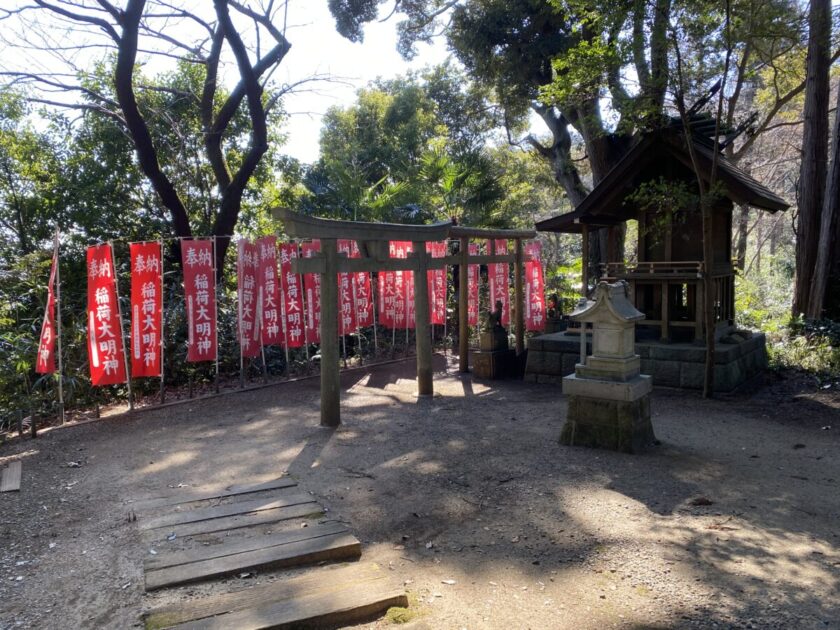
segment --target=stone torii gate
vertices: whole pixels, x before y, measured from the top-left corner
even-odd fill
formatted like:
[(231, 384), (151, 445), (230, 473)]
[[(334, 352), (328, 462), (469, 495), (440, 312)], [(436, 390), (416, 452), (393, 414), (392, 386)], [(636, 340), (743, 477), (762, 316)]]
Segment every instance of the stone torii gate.
[[(273, 209), (273, 215), (284, 223), (286, 234), (293, 238), (321, 240), (321, 252), (310, 258), (298, 258), (292, 261), (292, 271), (299, 274), (316, 273), (321, 274), (321, 313), (320, 327), (321, 347), (321, 426), (333, 427), (340, 426), (340, 377), (338, 344), (327, 340), (338, 340), (338, 274), (381, 271), (414, 271), (417, 383), (419, 396), (434, 395), (427, 271), (444, 268), (449, 265), (459, 265), (459, 372), (469, 372), (467, 303), (468, 264), (513, 263), (515, 274), (513, 312), (515, 327), (515, 346), (518, 354), (524, 351), (523, 239), (535, 238), (536, 232), (532, 230), (483, 229), (455, 226), (450, 221), (427, 225), (412, 225), (334, 220), (311, 217), (282, 208)], [(446, 240), (454, 237), (460, 240), (459, 254), (433, 259), (426, 251), (426, 242)], [(390, 258), (388, 241), (412, 241), (415, 250), (406, 259)], [(338, 239), (356, 240), (362, 257), (353, 259), (337, 252)], [(468, 245), (470, 238), (491, 240), (492, 254), (470, 256)], [(515, 240), (514, 254), (496, 254), (493, 238)]]

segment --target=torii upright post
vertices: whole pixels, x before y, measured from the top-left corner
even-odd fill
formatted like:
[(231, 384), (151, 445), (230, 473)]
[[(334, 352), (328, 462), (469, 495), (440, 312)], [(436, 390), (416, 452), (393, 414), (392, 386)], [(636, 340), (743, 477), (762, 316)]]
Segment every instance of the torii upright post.
[(418, 396), (433, 396), (433, 387), (432, 352), (430, 334), (430, 321), (427, 271), (428, 267), (428, 254), (426, 250), (426, 241), (414, 241), (414, 255), (417, 260), (417, 268), (414, 279), (415, 289), (414, 295), (415, 301), (416, 351)]
[(340, 425), (340, 373), (338, 343), (338, 267), (337, 239), (332, 238), (321, 238), (321, 251), (324, 257), (324, 271), (321, 276), (321, 311), (320, 330), (321, 344), (320, 348), (321, 358), (320, 362), (321, 378), (321, 427), (336, 427)]

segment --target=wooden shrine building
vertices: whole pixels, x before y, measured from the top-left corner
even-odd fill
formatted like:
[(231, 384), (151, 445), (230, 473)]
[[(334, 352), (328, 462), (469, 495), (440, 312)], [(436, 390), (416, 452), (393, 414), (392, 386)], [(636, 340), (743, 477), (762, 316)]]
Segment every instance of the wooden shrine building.
[[(584, 260), (589, 260), (589, 235), (594, 228), (611, 227), (631, 219), (638, 222), (638, 261), (608, 260), (599, 271), (600, 279), (612, 281), (620, 279), (629, 281), (636, 308), (647, 317), (638, 329), (637, 338), (689, 342), (703, 337), (704, 324), (702, 292), (708, 275), (714, 296), (717, 338), (728, 335), (734, 328), (734, 268), (732, 262), (732, 217), (734, 204), (744, 204), (773, 213), (788, 209), (786, 202), (722, 156), (718, 156), (717, 177), (721, 193), (712, 210), (713, 262), (709, 270), (704, 269), (702, 243), (702, 221), (696, 177), (682, 129), (672, 128), (644, 135), (624, 157), (577, 207), (574, 211), (537, 223), (538, 231), (582, 234)], [(693, 147), (700, 175), (708, 185), (712, 169), (713, 143), (706, 135), (694, 134)], [(682, 205), (667, 208), (657, 207), (657, 201), (665, 197)], [(587, 288), (590, 283), (590, 274), (585, 271), (582, 285)], [(610, 254), (616, 247), (606, 247)]]
[[(717, 340), (715, 390), (730, 391), (757, 373), (767, 364), (764, 335), (735, 330), (735, 271), (732, 260), (732, 217), (734, 204), (743, 204), (772, 213), (786, 210), (789, 204), (721, 155), (717, 157), (717, 199), (712, 211), (713, 261), (708, 270), (703, 263), (702, 220), (695, 169), (682, 126), (677, 121), (669, 128), (641, 135), (623, 158), (573, 211), (536, 223), (538, 231), (582, 234), (583, 261), (589, 261), (589, 242), (601, 227), (611, 228), (634, 219), (638, 226), (637, 261), (619, 260), (614, 253), (597, 270), (583, 264), (582, 292), (585, 296), (597, 278), (610, 281), (627, 280), (635, 307), (646, 316), (636, 325), (636, 352), (642, 357), (642, 372), (653, 375), (655, 385), (701, 389), (704, 353), (698, 346), (704, 337), (703, 291), (707, 285), (714, 294), (715, 335)], [(578, 354), (578, 336), (560, 332), (530, 339), (526, 378), (530, 380), (559, 382), (565, 374), (573, 373)], [(692, 123), (692, 146), (700, 176), (708, 186), (712, 172), (714, 123), (709, 118)], [(617, 251), (612, 241), (606, 248), (609, 253)], [(617, 230), (609, 229), (610, 242)]]

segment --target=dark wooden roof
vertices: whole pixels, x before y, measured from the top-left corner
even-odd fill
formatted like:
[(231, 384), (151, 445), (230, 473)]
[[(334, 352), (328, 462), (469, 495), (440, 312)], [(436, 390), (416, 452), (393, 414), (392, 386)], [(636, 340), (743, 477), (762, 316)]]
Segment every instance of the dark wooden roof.
[[(646, 134), (636, 143), (620, 161), (573, 211), (536, 223), (538, 231), (565, 232), (580, 232), (582, 225), (601, 226), (615, 224), (636, 217), (624, 204), (624, 198), (639, 185), (638, 177), (650, 167), (656, 169), (660, 163), (665, 167), (668, 160), (675, 160), (687, 168), (693, 170), (690, 154), (680, 135), (672, 132), (663, 131)], [(719, 154), (718, 159), (718, 180), (724, 185), (724, 195), (737, 204), (747, 204), (770, 212), (783, 211), (790, 207), (786, 201), (755, 180)], [(706, 182), (710, 180), (713, 152), (704, 142), (698, 140), (693, 142), (696, 157), (701, 175)]]

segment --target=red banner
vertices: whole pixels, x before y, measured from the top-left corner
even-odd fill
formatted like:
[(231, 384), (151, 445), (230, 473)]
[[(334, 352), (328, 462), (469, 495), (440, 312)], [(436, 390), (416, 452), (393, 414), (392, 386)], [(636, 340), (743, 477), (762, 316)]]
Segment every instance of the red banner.
[[(356, 289), (355, 291), (356, 274), (347, 272), (338, 273), (339, 319), (339, 335), (346, 335), (358, 331), (357, 316), (357, 311), (355, 303)], [(352, 257), (353, 250), (357, 243), (353, 240), (339, 239), (337, 242), (337, 252), (346, 254), (348, 258)]]
[(159, 242), (130, 243), (131, 277), (131, 330), (130, 337), (132, 377), (161, 377), (162, 301), (162, 284), (161, 247)]
[[(478, 326), (479, 320), (479, 294), (480, 266), (476, 264), (470, 264), (468, 267), (468, 326)], [(479, 249), (477, 244), (469, 243), (469, 255), (479, 255)]]
[(260, 355), (261, 321), (260, 315), (261, 305), (258, 298), (259, 294), (257, 280), (259, 273), (259, 254), (257, 246), (246, 239), (240, 239), (237, 244), (238, 331), (241, 356), (248, 358), (253, 358)]
[[(413, 272), (407, 271), (394, 271), (393, 275), (394, 303), (393, 328), (400, 330), (414, 327), (413, 282)], [(390, 241), (389, 246), (390, 258), (406, 259), (414, 247), (411, 241)]]
[(120, 327), (112, 251), (109, 243), (97, 246), (89, 247), (87, 251), (88, 291), (88, 342), (90, 373), (92, 385), (97, 386), (125, 383), (127, 379), (123, 342)]
[(394, 328), (394, 324), (396, 311), (396, 303), (397, 297), (395, 283), (395, 272), (391, 271), (378, 271), (379, 317), (379, 324), (387, 328)]
[(213, 255), (213, 243), (209, 240), (182, 241), (181, 249), (188, 328), (188, 343), (187, 362), (215, 361), (217, 355), (217, 333), (215, 279)]
[(258, 302), (261, 306), (260, 318), (262, 326), (262, 345), (277, 345), (283, 343), (282, 317), (277, 262), (277, 245), (275, 236), (267, 236), (256, 240), (256, 246), (259, 256), (259, 287)]
[(52, 261), (51, 270), (49, 278), (47, 304), (45, 309), (36, 362), (36, 373), (43, 374), (51, 374), (56, 372), (55, 349), (57, 331), (56, 327), (55, 312), (56, 301), (55, 296), (55, 287), (58, 259), (57, 241)]
[[(503, 326), (508, 326), (510, 322), (510, 297), (509, 288), (510, 284), (509, 263), (493, 263), (488, 265), (490, 305), (490, 311), (495, 310), (496, 302), (501, 301), (503, 306), (502, 309), (502, 318), (501, 322)], [(507, 254), (507, 241), (503, 239), (494, 241), (495, 247), (495, 254), (500, 255)]]
[[(370, 275), (366, 272), (358, 272), (354, 274), (354, 285), (355, 295), (354, 295), (356, 319), (358, 327), (366, 327), (374, 325), (374, 316)], [(360, 258), (361, 255), (356, 241), (351, 241), (350, 258)]]
[(298, 245), (289, 243), (280, 245), (280, 267), (283, 302), (283, 315), (285, 348), (301, 348), (305, 342), (305, 336), (303, 312), (303, 292), (301, 286), (301, 279), (299, 275), (292, 272), (292, 260), (298, 258)]
[(526, 331), (540, 331), (544, 330), (546, 318), (545, 310), (544, 279), (542, 265), (540, 260), (541, 248), (540, 242), (536, 241), (526, 244), (525, 249), (525, 273), (526, 277), (525, 288), (525, 302), (524, 309)]
[[(307, 343), (320, 343), (321, 297), (321, 275), (314, 273), (304, 274), (304, 287), (306, 299), (305, 304), (306, 313), (305, 322), (305, 334)], [(315, 240), (301, 244), (301, 250), (303, 258), (310, 258), (320, 251), (320, 240)]]
[[(446, 290), (447, 286), (446, 279), (446, 268), (427, 271), (430, 315), (430, 323), (434, 325), (444, 325), (446, 316)], [(447, 254), (447, 243), (444, 241), (440, 242), (426, 242), (426, 252), (433, 258), (444, 258)]]

